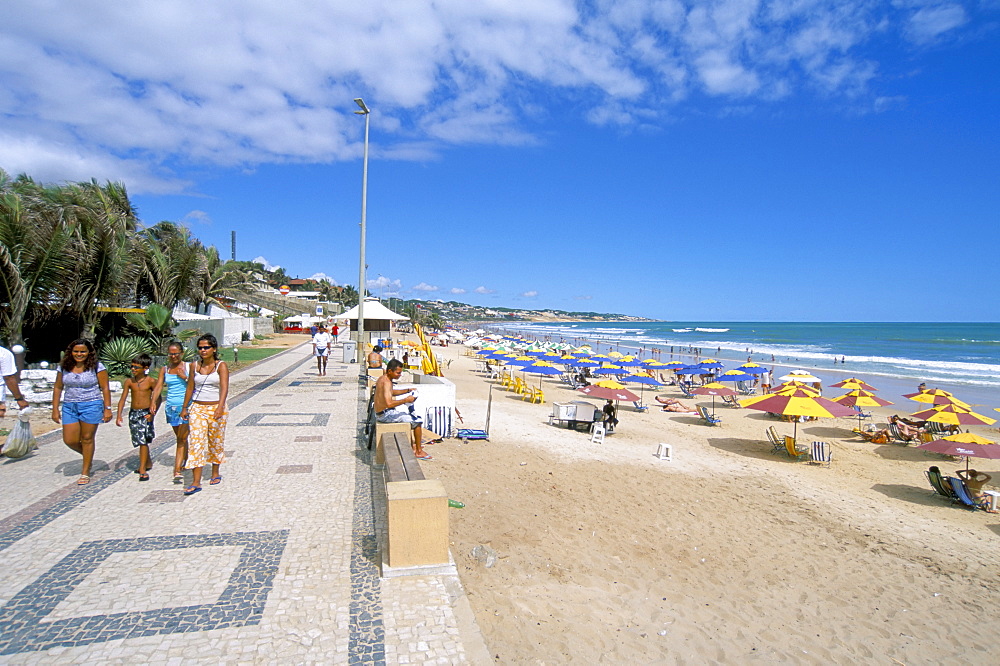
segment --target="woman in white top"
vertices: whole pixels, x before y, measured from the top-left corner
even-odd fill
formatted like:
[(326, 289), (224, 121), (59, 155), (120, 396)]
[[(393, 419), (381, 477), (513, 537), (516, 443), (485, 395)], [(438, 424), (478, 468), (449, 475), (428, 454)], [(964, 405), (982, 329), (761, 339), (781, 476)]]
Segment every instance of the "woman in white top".
[(181, 418), (188, 419), (190, 424), (186, 468), (192, 471), (192, 485), (185, 489), (184, 494), (191, 495), (201, 490), (202, 469), (207, 463), (212, 463), (212, 476), (209, 483), (215, 485), (221, 482), (220, 466), (224, 461), (224, 442), (228, 413), (226, 405), (229, 385), (228, 366), (218, 357), (218, 341), (212, 334), (205, 334), (197, 339), (198, 360), (191, 364)]

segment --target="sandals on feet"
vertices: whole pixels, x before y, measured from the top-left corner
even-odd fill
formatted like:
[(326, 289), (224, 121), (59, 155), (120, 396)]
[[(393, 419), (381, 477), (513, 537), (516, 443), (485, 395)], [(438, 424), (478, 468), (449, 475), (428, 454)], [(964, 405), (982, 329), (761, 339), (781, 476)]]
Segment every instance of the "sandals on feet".
[(149, 481), (149, 477), (150, 478), (148, 473), (140, 473), (139, 475), (139, 479), (138, 479), (140, 482), (145, 481)]
[(221, 483), (222, 479), (221, 475), (213, 477), (212, 477), (209, 482), (210, 485), (216, 485), (220, 483)]
[(187, 496), (192, 495), (202, 490), (202, 486), (190, 486), (184, 490), (184, 495)]
[(184, 477), (183, 479), (183, 474), (175, 474), (173, 478), (173, 483), (175, 484), (179, 484), (183, 483)]
[(77, 481), (77, 485), (85, 485), (89, 484), (90, 480), (90, 476), (86, 475), (81, 475)]

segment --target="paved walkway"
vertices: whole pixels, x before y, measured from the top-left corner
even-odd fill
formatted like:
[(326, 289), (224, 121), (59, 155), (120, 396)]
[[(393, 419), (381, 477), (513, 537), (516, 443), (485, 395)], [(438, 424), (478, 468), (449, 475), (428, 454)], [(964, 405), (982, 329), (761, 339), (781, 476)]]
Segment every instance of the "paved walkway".
[(223, 480), (191, 496), (172, 483), (173, 436), (160, 416), (150, 482), (139, 483), (127, 430), (107, 423), (99, 428), (92, 484), (78, 488), (79, 458), (61, 443), (58, 431), (43, 438), (41, 448), (30, 457), (0, 463), (0, 663), (443, 663), (484, 663), (490, 659), (456, 575), (378, 578), (368, 451), (358, 446), (358, 416), (361, 405), (356, 366), (332, 361), (327, 377), (318, 377), (307, 346), (299, 346), (233, 375)]

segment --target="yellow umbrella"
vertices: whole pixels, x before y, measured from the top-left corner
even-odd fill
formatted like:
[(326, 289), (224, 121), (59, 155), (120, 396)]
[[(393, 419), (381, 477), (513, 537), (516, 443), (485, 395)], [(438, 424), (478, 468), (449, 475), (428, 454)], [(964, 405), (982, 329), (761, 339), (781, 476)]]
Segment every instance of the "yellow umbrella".
[(965, 432), (967, 433), (960, 433), (943, 437), (940, 439), (962, 443), (985, 445), (994, 444), (994, 441), (980, 436), (973, 433)]
[(974, 412), (970, 409), (953, 404), (946, 404), (913, 414), (914, 418), (951, 425), (993, 425), (996, 420)]
[(611, 351), (613, 352), (609, 352), (608, 356), (612, 358), (622, 358), (624, 355), (617, 351)]
[(626, 388), (626, 386), (616, 381), (612, 380), (599, 380), (601, 381), (594, 382), (593, 385), (605, 388), (613, 389), (617, 390)]
[[(821, 397), (812, 396), (801, 386), (796, 391), (780, 395), (771, 394), (749, 398), (740, 401), (741, 405), (748, 408), (786, 416), (827, 417), (855, 416), (856, 412), (851, 408)], [(796, 419), (793, 428), (793, 439), (797, 437), (797, 425), (798, 419)]]

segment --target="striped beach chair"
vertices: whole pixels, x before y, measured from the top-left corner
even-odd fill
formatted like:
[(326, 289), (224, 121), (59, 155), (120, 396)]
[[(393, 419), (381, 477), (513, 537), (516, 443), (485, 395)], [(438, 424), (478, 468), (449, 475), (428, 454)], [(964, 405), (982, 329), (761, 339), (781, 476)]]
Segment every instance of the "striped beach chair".
[(829, 443), (822, 441), (813, 441), (810, 450), (811, 458), (810, 463), (829, 467), (832, 463), (832, 448)]

